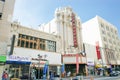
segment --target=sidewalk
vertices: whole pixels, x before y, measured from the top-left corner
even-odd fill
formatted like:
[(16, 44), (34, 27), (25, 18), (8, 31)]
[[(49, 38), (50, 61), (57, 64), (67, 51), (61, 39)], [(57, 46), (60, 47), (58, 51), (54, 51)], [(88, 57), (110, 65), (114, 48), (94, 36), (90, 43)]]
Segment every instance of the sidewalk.
[[(58, 77), (57, 79), (57, 77), (52, 80), (92, 80), (93, 80), (97, 78), (109, 77), (107, 76), (78, 76), (74, 77), (70, 77), (62, 78), (61, 79)], [(43, 80), (45, 79), (41, 79), (39, 80)], [(38, 80), (40, 79), (35, 79)]]

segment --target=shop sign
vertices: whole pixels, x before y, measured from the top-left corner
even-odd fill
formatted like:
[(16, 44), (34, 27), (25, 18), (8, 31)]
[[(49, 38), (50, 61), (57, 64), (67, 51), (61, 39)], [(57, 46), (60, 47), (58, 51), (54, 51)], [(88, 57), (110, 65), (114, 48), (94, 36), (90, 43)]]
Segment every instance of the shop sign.
[(91, 66), (94, 66), (94, 62), (90, 61), (89, 62), (88, 60), (87, 65)]
[(94, 59), (90, 58), (87, 58), (87, 65), (90, 66), (94, 66), (95, 64), (94, 63)]
[(6, 62), (6, 56), (0, 56), (0, 62)]
[(75, 54), (65, 54), (62, 56), (69, 57), (73, 57), (77, 55)]
[(96, 64), (95, 67), (98, 68), (102, 68), (102, 65), (100, 64)]
[(29, 61), (30, 63), (30, 58), (29, 57), (21, 56), (13, 55), (9, 55), (11, 56), (7, 56), (7, 61), (27, 61), (28, 62)]

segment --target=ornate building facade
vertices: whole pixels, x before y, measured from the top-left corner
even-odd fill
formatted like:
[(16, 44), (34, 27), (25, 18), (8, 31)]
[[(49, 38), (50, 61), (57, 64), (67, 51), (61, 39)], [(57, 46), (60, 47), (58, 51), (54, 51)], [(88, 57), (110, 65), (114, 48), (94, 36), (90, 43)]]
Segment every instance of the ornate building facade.
[(59, 51), (62, 55), (62, 63), (65, 64), (66, 70), (67, 73), (70, 70), (73, 74), (71, 75), (78, 74), (78, 73), (85, 74), (86, 76), (87, 70), (86, 65), (87, 59), (86, 61), (86, 57), (87, 56), (80, 54), (84, 52), (84, 50), (83, 46), (81, 30), (82, 30), (81, 26), (81, 22), (79, 17), (75, 13), (72, 9), (73, 8), (67, 7), (61, 7), (63, 8), (58, 8), (56, 9), (54, 19), (49, 22), (49, 23), (44, 26), (41, 26), (40, 30), (47, 32), (51, 34), (57, 35), (61, 37), (61, 42)]
[[(56, 74), (60, 75), (61, 61), (61, 54), (59, 52), (58, 46), (60, 38), (56, 35), (53, 35), (30, 28), (25, 27), (21, 25), (17, 22), (12, 22), (11, 25), (9, 39), (15, 36), (14, 45), (13, 51), (11, 54), (11, 45), (13, 45), (11, 42), (11, 40), (9, 40), (10, 45), (6, 46), (8, 47), (7, 51), (8, 55), (6, 61), (6, 66), (8, 66), (9, 72), (9, 74), (14, 75), (10, 78), (20, 78), (20, 76), (23, 76), (27, 74), (27, 76), (30, 76), (30, 73), (31, 69), (35, 68), (37, 72), (36, 77), (37, 79), (42, 77), (43, 75), (43, 69), (45, 64), (48, 64), (49, 66), (49, 71), (53, 71), (57, 73)], [(11, 73), (17, 71), (19, 73)], [(49, 75), (49, 73), (46, 74)]]

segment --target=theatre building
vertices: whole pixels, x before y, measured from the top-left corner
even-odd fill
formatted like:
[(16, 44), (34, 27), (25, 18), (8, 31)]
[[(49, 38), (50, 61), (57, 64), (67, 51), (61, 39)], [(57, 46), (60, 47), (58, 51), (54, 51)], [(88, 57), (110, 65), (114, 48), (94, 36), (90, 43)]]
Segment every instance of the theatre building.
[(62, 53), (62, 62), (65, 66), (66, 74), (70, 69), (71, 73), (79, 74), (78, 73), (82, 74), (84, 72), (86, 73), (87, 72), (86, 67), (86, 62), (87, 64), (86, 57), (86, 56), (80, 53), (86, 52), (85, 51), (83, 47), (81, 32), (82, 28), (81, 27), (81, 23), (80, 19), (77, 15), (72, 9), (73, 8), (67, 7), (60, 7), (62, 8), (57, 8), (55, 12), (54, 18), (48, 23), (40, 27), (41, 30), (47, 32), (51, 34), (57, 35), (61, 37), (61, 45), (60, 50), (59, 48), (61, 55)]
[[(6, 61), (6, 66), (8, 67), (9, 71), (10, 74), (12, 78), (20, 78), (22, 76), (26, 75), (30, 75), (30, 70), (34, 68), (36, 71), (36, 76), (37, 78), (41, 78), (43, 75), (43, 68), (46, 63), (49, 67), (49, 71), (53, 71), (57, 73), (56, 74), (60, 75), (61, 58), (61, 54), (59, 52), (58, 54), (59, 45), (58, 41), (60, 40), (60, 37), (43, 32), (42, 32), (38, 30), (33, 29), (21, 26), (18, 22), (13, 22), (12, 24), (11, 22), (11, 27), (10, 31), (11, 33), (9, 37), (10, 41), (7, 52), (8, 54)], [(14, 47), (11, 46), (14, 45)], [(13, 50), (13, 51), (11, 50), (12, 48)], [(39, 76), (37, 75), (40, 74)]]

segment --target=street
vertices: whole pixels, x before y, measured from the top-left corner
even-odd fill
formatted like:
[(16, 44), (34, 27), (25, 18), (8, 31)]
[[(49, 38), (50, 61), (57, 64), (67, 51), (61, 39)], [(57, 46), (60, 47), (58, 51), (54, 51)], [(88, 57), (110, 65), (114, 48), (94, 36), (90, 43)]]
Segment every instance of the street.
[[(120, 80), (120, 76), (115, 76), (117, 77), (96, 77), (94, 78), (88, 77), (81, 78), (79, 79), (74, 78), (76, 77), (72, 78), (61, 78), (63, 79), (56, 78), (52, 80)], [(42, 80), (44, 79), (39, 79)]]
[[(120, 80), (120, 76), (115, 76), (117, 77), (106, 77), (94, 78), (93, 80)], [(83, 79), (86, 80), (90, 80), (92, 79)]]

